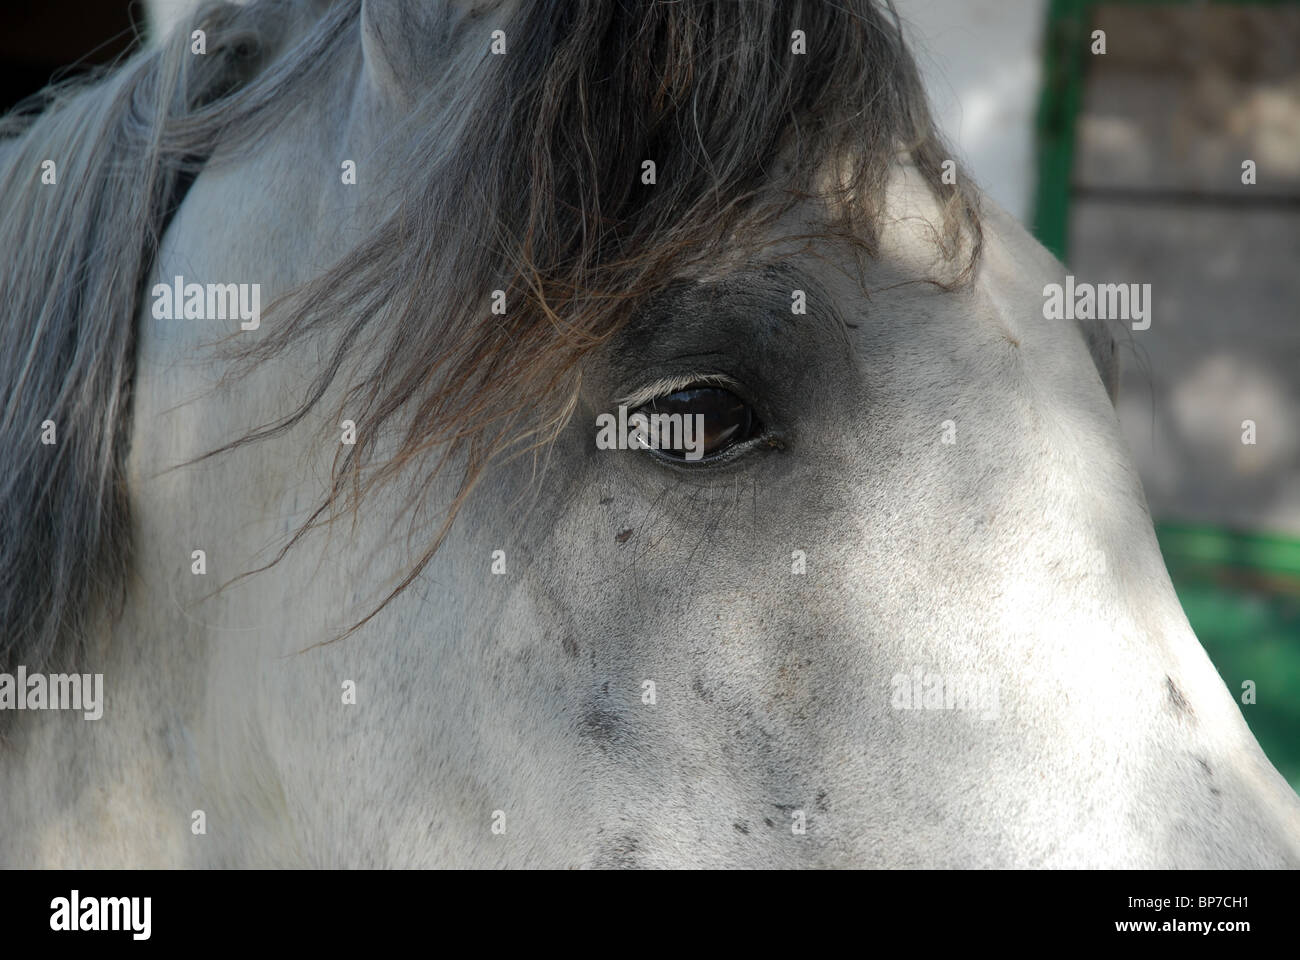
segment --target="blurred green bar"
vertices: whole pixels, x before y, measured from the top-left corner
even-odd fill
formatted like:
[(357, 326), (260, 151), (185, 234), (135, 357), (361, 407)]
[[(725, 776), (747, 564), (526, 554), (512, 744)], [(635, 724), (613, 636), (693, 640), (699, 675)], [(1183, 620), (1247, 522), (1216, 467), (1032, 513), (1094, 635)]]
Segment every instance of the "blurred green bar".
[(1300, 540), (1283, 537), (1223, 529), (1210, 526), (1167, 522), (1156, 524), (1156, 531), (1162, 552), (1169, 566), (1209, 565), (1262, 571), (1284, 577), (1300, 578)]

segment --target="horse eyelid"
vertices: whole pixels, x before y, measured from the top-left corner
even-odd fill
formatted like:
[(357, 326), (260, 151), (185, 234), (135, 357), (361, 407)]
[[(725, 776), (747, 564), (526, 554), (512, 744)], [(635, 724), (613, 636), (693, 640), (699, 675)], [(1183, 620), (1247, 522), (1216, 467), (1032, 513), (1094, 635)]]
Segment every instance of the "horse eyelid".
[(615, 405), (624, 405), (629, 409), (637, 409), (652, 401), (661, 399), (686, 389), (705, 387), (716, 387), (732, 391), (746, 403), (750, 403), (743, 386), (732, 378), (724, 374), (689, 374), (660, 378), (616, 400)]

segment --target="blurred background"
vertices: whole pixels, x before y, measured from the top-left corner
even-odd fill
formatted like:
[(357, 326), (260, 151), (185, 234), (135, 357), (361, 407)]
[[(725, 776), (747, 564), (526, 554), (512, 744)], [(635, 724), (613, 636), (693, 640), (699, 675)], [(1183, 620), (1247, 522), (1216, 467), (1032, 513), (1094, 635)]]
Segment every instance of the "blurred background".
[[(1153, 324), (1122, 343), (1124, 371), (1117, 409), (1142, 477), (1165, 556), (1186, 614), (1227, 685), (1241, 703), (1244, 684), (1253, 683), (1255, 700), (1240, 707), (1271, 760), (1298, 790), (1300, 775), (1300, 3), (1232, 0), (896, 0), (935, 104), (937, 120), (987, 193), (1026, 225), (1084, 281), (1152, 283)], [(51, 81), (109, 62), (182, 18), (194, 0), (8, 0), (0, 46), (0, 104), (5, 110)], [(1256, 183), (1242, 184), (1242, 163), (1253, 160)], [(1254, 444), (1243, 443), (1244, 420), (1253, 423)], [(1096, 30), (1104, 31), (1105, 53), (1094, 52)]]

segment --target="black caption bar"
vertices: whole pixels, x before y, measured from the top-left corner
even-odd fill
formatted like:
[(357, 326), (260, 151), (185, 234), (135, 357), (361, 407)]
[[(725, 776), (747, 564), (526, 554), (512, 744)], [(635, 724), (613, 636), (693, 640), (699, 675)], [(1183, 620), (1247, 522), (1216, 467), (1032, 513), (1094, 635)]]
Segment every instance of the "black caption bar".
[(433, 946), (441, 937), (529, 930), (536, 943), (581, 938), (589, 943), (676, 941), (688, 927), (733, 949), (736, 941), (781, 933), (818, 939), (833, 932), (860, 944), (910, 938), (915, 946), (1142, 942), (1184, 945), (1193, 939), (1225, 949), (1293, 941), (1295, 930), (1291, 877), (1270, 872), (841, 872), (837, 873), (689, 872), (598, 877), (576, 872), (542, 878), (530, 873), (355, 871), (10, 871), (0, 872), (0, 906), (6, 946), (57, 946), (61, 940), (89, 950), (190, 946), (287, 946), (299, 952), (314, 945), (334, 951), (350, 943), (369, 946), (420, 937)]

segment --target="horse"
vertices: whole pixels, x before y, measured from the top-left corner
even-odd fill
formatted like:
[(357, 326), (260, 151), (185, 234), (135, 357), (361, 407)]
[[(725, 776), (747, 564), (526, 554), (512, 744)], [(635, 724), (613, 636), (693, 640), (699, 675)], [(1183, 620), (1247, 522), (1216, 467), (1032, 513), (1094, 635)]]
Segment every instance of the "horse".
[[(1271, 867), (1300, 865), (1300, 800), (1264, 756), (1179, 608), (1113, 408), (1120, 332), (1113, 323), (1048, 317), (1043, 298), (1066, 269), (973, 184), (936, 131), (895, 12), (874, 0), (650, 3), (598, 0), (260, 0), (202, 5), (170, 34), (105, 74), (56, 86), (1, 127), (4, 450), (0, 672), (10, 679), (0, 727), (0, 864), (61, 867)], [(598, 422), (620, 412), (692, 418), (699, 447), (596, 442)]]

